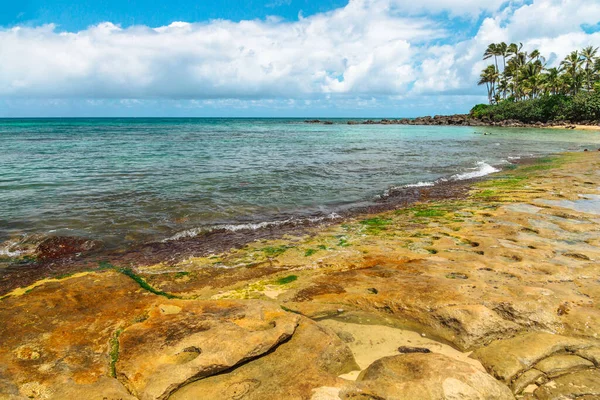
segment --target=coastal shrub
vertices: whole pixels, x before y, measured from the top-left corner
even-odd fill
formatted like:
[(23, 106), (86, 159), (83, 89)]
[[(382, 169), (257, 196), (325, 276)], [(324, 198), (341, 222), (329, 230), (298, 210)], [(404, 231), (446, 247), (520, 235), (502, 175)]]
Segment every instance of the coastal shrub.
[(596, 92), (581, 92), (574, 96), (556, 95), (548, 95), (529, 100), (515, 101), (511, 99), (504, 100), (494, 105), (487, 105), (481, 104), (474, 107), (471, 111), (471, 115), (475, 118), (497, 122), (509, 120), (514, 120), (526, 123), (561, 121), (567, 120), (573, 122), (595, 121), (600, 120), (600, 93)]
[(566, 108), (565, 115), (570, 121), (593, 121), (600, 120), (600, 92), (581, 92), (574, 96), (573, 96)]
[(482, 118), (487, 110), (489, 109), (490, 105), (486, 104), (477, 104), (470, 110), (470, 114), (475, 118)]

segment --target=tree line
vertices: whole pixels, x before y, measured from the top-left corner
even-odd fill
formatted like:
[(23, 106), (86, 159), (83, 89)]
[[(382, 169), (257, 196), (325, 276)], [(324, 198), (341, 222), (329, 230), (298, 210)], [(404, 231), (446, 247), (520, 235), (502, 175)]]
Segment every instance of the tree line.
[(573, 51), (562, 60), (558, 67), (547, 68), (545, 58), (537, 49), (530, 52), (524, 51), (522, 43), (517, 44), (513, 43), (509, 44), (503, 42), (489, 44), (483, 55), (483, 60), (494, 60), (481, 73), (478, 85), (486, 85), (489, 104), (497, 104), (504, 100), (510, 100), (514, 102), (539, 98), (543, 96), (561, 95), (574, 96), (583, 91), (588, 92), (600, 92), (600, 59), (597, 47), (589, 46), (582, 49)]

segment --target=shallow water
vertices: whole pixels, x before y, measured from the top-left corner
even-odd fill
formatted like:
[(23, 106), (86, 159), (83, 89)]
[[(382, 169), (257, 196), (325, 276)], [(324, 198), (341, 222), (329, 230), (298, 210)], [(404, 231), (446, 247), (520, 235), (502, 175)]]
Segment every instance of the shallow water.
[(111, 247), (136, 241), (159, 240), (184, 232), (193, 233), (216, 225), (250, 223), (314, 216), (327, 216), (341, 209), (371, 202), (392, 187), (407, 185), (430, 185), (439, 178), (461, 179), (493, 172), (512, 158), (541, 155), (599, 145), (600, 137), (598, 133), (553, 130), (383, 125), (315, 125), (289, 119), (0, 119), (0, 242), (16, 235), (36, 233), (78, 235), (104, 240)]

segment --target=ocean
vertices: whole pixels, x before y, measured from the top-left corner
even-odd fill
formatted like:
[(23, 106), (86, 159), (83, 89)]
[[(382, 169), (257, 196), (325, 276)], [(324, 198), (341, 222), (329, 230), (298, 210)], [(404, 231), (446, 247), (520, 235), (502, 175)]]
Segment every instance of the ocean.
[(372, 204), (394, 188), (410, 185), (429, 186), (444, 180), (458, 180), (482, 176), (499, 170), (515, 159), (600, 147), (600, 133), (559, 130), (387, 125), (347, 125), (344, 120), (335, 120), (333, 125), (309, 124), (297, 119), (230, 119), (146, 118), (64, 119), (0, 119), (0, 244), (0, 255), (7, 255), (10, 242), (25, 235), (57, 235), (80, 236), (103, 241), (108, 248), (115, 248), (142, 242), (167, 240), (196, 235), (215, 228), (237, 229), (305, 219), (335, 219), (342, 210)]

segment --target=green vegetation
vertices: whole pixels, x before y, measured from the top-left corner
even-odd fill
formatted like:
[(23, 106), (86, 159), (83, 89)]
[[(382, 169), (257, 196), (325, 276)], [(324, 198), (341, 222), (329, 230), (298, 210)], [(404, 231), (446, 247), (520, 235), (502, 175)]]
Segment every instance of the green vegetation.
[[(476, 105), (471, 111), (471, 115), (476, 118), (493, 121), (500, 121), (512, 119), (527, 123), (558, 121), (568, 120), (573, 122), (594, 121), (600, 120), (600, 59), (597, 55), (599, 49), (592, 46), (571, 52), (557, 67), (548, 67), (545, 59), (537, 49), (530, 52), (523, 51), (523, 44), (494, 43), (489, 45), (484, 54), (484, 60), (494, 59), (493, 64), (487, 66), (480, 75), (479, 85), (486, 85), (488, 95), (489, 105), (483, 104)], [(500, 69), (499, 60), (503, 61)]]
[(179, 297), (154, 288), (148, 283), (140, 276), (134, 273), (134, 271), (129, 268), (123, 267), (118, 267), (113, 265), (107, 261), (101, 261), (99, 264), (100, 269), (112, 269), (127, 276), (136, 282), (141, 288), (150, 292), (154, 294), (162, 296), (171, 299), (177, 298)]
[(109, 343), (110, 347), (109, 354), (110, 359), (109, 366), (110, 376), (116, 379), (116, 364), (118, 360), (119, 354), (119, 337), (123, 330), (124, 329), (119, 328), (115, 332)]
[(360, 224), (366, 227), (366, 233), (371, 234), (378, 234), (382, 232), (380, 231), (386, 230), (388, 225), (392, 223), (392, 219), (376, 217), (375, 218), (371, 218), (360, 221)]
[(175, 274), (175, 278), (178, 279), (178, 278), (182, 278), (189, 275), (190, 273), (186, 271), (180, 271)]
[(282, 245), (280, 246), (272, 246), (266, 247), (261, 249), (265, 254), (268, 257), (275, 257), (280, 255), (284, 253), (290, 248), (292, 248), (290, 246)]
[(346, 238), (342, 236), (338, 236), (339, 242), (338, 240), (337, 246), (342, 247), (348, 247), (352, 244), (348, 243), (348, 242)]
[(274, 282), (279, 285), (284, 285), (295, 281), (299, 278), (295, 275), (291, 275), (284, 277), (283, 277)]
[(306, 256), (304, 257), (309, 257), (313, 255), (319, 251), (317, 249), (313, 249), (311, 248), (306, 250), (304, 255)]
[(447, 212), (444, 210), (436, 208), (431, 208), (427, 209), (417, 210), (414, 214), (415, 217), (439, 217), (444, 216)]

